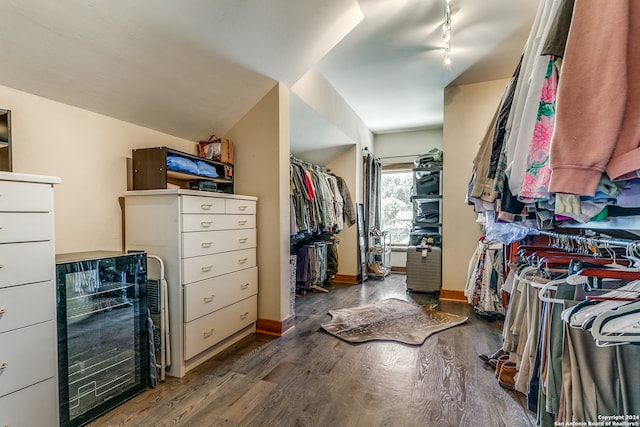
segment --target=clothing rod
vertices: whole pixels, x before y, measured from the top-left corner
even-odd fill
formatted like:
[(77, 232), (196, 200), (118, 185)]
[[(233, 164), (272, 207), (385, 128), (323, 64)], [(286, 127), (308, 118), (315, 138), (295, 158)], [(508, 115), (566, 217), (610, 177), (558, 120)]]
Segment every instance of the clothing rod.
[(378, 159), (384, 159), (401, 158), (414, 158), (418, 157), (416, 155), (408, 154), (407, 155), (389, 156), (381, 157)]
[(538, 234), (561, 239), (570, 239), (578, 241), (590, 241), (598, 243), (603, 243), (615, 246), (626, 247), (632, 244), (636, 245), (640, 245), (640, 240), (634, 240), (613, 238), (598, 236), (589, 236), (566, 234), (541, 230), (535, 230)]
[(322, 172), (328, 173), (329, 169), (323, 166), (322, 166), (315, 164), (310, 163), (297, 158), (292, 155), (290, 155), (290, 162), (299, 164), (300, 165), (308, 167), (313, 168)]
[(362, 149), (363, 157), (365, 158), (372, 157), (375, 161), (379, 162), (381, 160), (376, 156), (370, 151), (369, 151), (367, 147), (365, 147)]

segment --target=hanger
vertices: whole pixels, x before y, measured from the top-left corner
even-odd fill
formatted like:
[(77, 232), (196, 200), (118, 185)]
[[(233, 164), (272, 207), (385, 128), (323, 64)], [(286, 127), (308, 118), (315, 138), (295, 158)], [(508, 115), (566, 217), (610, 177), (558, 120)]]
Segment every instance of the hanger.
[(564, 283), (568, 283), (567, 278), (558, 279), (552, 280), (543, 285), (538, 294), (539, 299), (544, 302), (553, 303), (563, 303), (566, 301), (563, 299), (559, 299), (546, 296), (548, 292), (552, 290), (557, 290), (557, 285)]
[(636, 268), (626, 267), (628, 268), (620, 267), (614, 268), (604, 267), (606, 266), (600, 267), (594, 264), (584, 264), (576, 273), (576, 274), (590, 278), (595, 278), (584, 283), (586, 292), (602, 289), (602, 281), (612, 280), (625, 281), (634, 281), (640, 279), (640, 272)]
[(562, 316), (563, 320), (567, 321), (571, 327), (578, 328), (587, 329), (591, 328), (591, 324), (599, 314), (623, 305), (628, 304), (628, 298), (637, 298), (640, 294), (640, 281), (636, 280), (626, 284), (618, 289), (607, 292), (601, 296), (603, 300), (598, 302), (596, 301), (587, 300), (575, 307), (571, 307), (568, 314)]
[(621, 265), (617, 263), (616, 259), (616, 255), (615, 251), (611, 250), (610, 245), (611, 244), (607, 241), (606, 240), (602, 246), (609, 255), (609, 256), (612, 260), (612, 263), (604, 265), (606, 266), (615, 268)]
[(633, 242), (632, 242), (627, 246), (626, 251), (625, 258), (626, 258), (632, 261), (636, 266), (640, 266), (640, 251), (638, 247), (640, 244), (640, 242), (635, 241)]
[(600, 347), (615, 345), (627, 344), (633, 342), (640, 342), (640, 300), (632, 303), (617, 307), (598, 315), (593, 323), (591, 330), (592, 335), (596, 341), (596, 345)]

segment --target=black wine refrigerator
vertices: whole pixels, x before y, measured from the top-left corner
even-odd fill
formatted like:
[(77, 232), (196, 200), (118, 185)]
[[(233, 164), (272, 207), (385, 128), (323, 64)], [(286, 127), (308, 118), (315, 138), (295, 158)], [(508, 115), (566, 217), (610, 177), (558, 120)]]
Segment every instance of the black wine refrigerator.
[(149, 384), (150, 360), (150, 348), (148, 332), (146, 254), (142, 252), (133, 253), (105, 252), (87, 252), (56, 255), (58, 349), (60, 426), (82, 426), (146, 389)]

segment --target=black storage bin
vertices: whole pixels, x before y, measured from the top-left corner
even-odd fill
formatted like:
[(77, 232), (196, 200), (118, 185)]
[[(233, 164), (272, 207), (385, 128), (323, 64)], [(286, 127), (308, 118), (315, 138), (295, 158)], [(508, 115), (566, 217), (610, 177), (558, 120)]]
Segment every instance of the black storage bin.
[(432, 174), (425, 174), (419, 178), (416, 182), (416, 194), (419, 196), (435, 195), (439, 194), (440, 190), (440, 173), (434, 173)]

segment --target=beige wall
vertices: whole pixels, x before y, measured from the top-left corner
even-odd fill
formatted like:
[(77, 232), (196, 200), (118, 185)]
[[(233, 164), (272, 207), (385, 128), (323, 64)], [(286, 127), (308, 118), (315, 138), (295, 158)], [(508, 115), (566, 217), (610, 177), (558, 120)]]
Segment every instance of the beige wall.
[[(350, 190), (354, 204), (363, 202), (363, 170), (362, 149), (366, 147), (373, 150), (374, 136), (361, 119), (317, 70), (312, 69), (291, 87), (291, 91), (351, 139), (354, 143), (353, 147), (347, 150), (325, 165), (344, 179)], [(358, 270), (357, 260), (358, 252), (356, 226), (346, 229), (340, 233), (339, 260), (339, 269), (338, 274), (347, 275), (356, 275)]]
[[(121, 210), (118, 199), (126, 189), (126, 159), (130, 157), (132, 148), (167, 146), (190, 153), (195, 153), (196, 143), (6, 87), (0, 86), (1, 108), (10, 109), (12, 113), (13, 168), (15, 172), (59, 176), (63, 182), (55, 187), (55, 209), (56, 253), (63, 253), (96, 250), (122, 250)], [(258, 207), (260, 287), (259, 316), (264, 319), (281, 320), (289, 316), (288, 256), (289, 252), (289, 184), (288, 169), (289, 147), (289, 89), (277, 84), (226, 136), (235, 141), (236, 193), (259, 196)], [(352, 177), (358, 184), (349, 183), (352, 192), (357, 193), (361, 168), (360, 161), (344, 169), (350, 172), (356, 171)]]
[[(168, 146), (188, 152), (194, 152), (196, 143), (6, 87), (0, 86), (1, 108), (12, 110), (12, 127), (14, 170), (18, 172), (59, 176), (63, 183), (55, 187), (56, 251), (60, 253), (101, 249), (119, 251), (122, 247), (121, 214), (118, 198), (126, 189), (126, 159), (134, 148)], [(288, 166), (289, 148), (289, 94), (286, 88), (279, 84), (226, 135), (236, 141), (236, 193), (259, 196), (259, 255), (261, 296), (259, 314), (261, 318), (281, 320), (289, 316), (288, 273)], [(445, 122), (443, 130), (444, 170), (443, 289), (462, 290), (466, 279), (466, 266), (481, 232), (471, 208), (463, 203), (471, 170), (471, 162), (506, 84), (506, 80), (447, 88), (445, 92)], [(363, 140), (328, 165), (347, 181), (355, 202), (362, 202), (362, 145), (372, 146), (372, 135), (363, 133)], [(357, 239), (354, 227), (341, 233), (341, 274), (354, 274), (357, 270)]]
[(169, 146), (183, 151), (194, 152), (196, 143), (111, 118), (6, 87), (0, 85), (0, 108), (11, 109), (13, 166), (14, 172), (59, 176), (63, 182), (55, 187), (55, 221), (56, 253), (63, 253), (93, 250), (122, 250), (121, 212), (118, 199), (126, 189), (126, 158), (131, 156), (131, 149), (158, 146)]
[(475, 84), (447, 87), (444, 94), (443, 164), (443, 289), (449, 290), (462, 291), (466, 282), (467, 266), (482, 233), (481, 227), (476, 222), (476, 216), (471, 207), (465, 204), (465, 197), (472, 170), (472, 162), (478, 150), (480, 142), (484, 136), (502, 96), (507, 80), (497, 80)]
[[(120, 205), (118, 199), (126, 189), (126, 162), (133, 148), (167, 146), (190, 153), (195, 153), (196, 143), (12, 89), (0, 86), (1, 108), (12, 110), (13, 168), (15, 172), (59, 176), (63, 182), (55, 187), (56, 253), (62, 253), (95, 250), (121, 250), (123, 243)], [(288, 259), (289, 201), (288, 193), (289, 121), (289, 90), (278, 85), (237, 124), (227, 136), (237, 141), (235, 146), (236, 166), (236, 193), (259, 196), (258, 208), (260, 287), (259, 317), (281, 321), (289, 315)]]
[(365, 147), (372, 149), (373, 139), (373, 135), (359, 117), (344, 100), (341, 96), (317, 70), (311, 69), (291, 87), (292, 92), (318, 112), (356, 144), (361, 149)]
[(258, 313), (259, 318), (280, 321), (289, 316), (289, 231), (290, 227), (289, 210), (289, 89), (278, 83), (253, 109), (230, 130), (226, 136), (235, 142), (234, 160), (236, 165), (235, 188), (236, 193), (258, 196), (257, 226), (258, 232), (258, 255), (259, 276)]
[(441, 127), (436, 129), (420, 130), (377, 134), (374, 138), (373, 151), (376, 156), (381, 159), (382, 164), (408, 162), (412, 162), (417, 155), (422, 154), (433, 148), (438, 148), (442, 149), (443, 143), (442, 137), (443, 131)]

